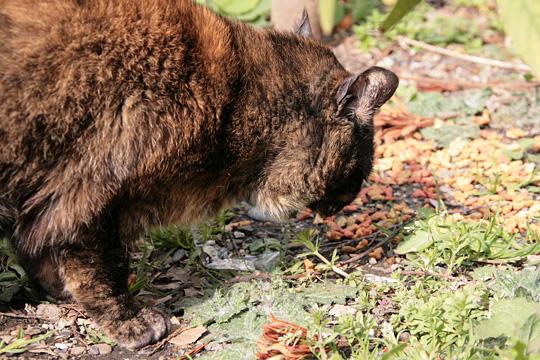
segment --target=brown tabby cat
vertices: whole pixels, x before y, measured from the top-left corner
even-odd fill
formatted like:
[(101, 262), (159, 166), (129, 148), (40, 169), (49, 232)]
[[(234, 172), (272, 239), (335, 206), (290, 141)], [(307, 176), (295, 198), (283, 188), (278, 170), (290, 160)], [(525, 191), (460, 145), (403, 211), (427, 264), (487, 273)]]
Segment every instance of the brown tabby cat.
[(353, 199), (371, 169), (373, 154), (373, 114), (394, 93), (399, 79), (389, 71), (374, 67), (357, 76), (346, 72), (329, 49), (304, 36), (310, 31), (305, 17), (297, 34), (257, 29), (225, 19), (187, 0), (0, 0), (0, 230), (11, 238), (20, 260), (32, 277), (53, 297), (78, 301), (101, 327), (123, 347), (138, 348), (162, 338), (168, 330), (168, 318), (156, 309), (137, 309), (127, 287), (129, 247), (146, 228), (171, 223), (189, 223), (212, 215), (221, 208), (241, 199), (251, 202), (260, 214), (278, 219), (285, 218), (291, 211), (308, 206), (324, 213), (334, 212)]

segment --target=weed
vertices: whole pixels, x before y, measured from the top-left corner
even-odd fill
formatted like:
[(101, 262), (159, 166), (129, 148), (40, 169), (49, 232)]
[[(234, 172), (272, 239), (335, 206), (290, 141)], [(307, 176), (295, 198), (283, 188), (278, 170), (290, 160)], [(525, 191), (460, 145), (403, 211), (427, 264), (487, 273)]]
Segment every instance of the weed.
[(26, 352), (28, 350), (27, 346), (37, 342), (43, 341), (53, 335), (53, 331), (50, 331), (44, 334), (34, 337), (27, 339), (24, 338), (24, 330), (21, 328), (19, 328), (19, 332), (17, 338), (8, 344), (5, 344), (3, 340), (0, 340), (0, 354), (5, 354), (14, 355)]
[(399, 36), (404, 36), (425, 42), (440, 46), (446, 46), (452, 43), (463, 44), (469, 52), (473, 51), (477, 51), (482, 47), (482, 43), (480, 31), (474, 23), (466, 19), (459, 17), (449, 17), (443, 14), (432, 12), (432, 8), (425, 4), (421, 4), (413, 11), (391, 29), (382, 36), (380, 36), (378, 30), (385, 19), (386, 15), (376, 8), (370, 15), (366, 17), (364, 22), (356, 26), (354, 30), (363, 49), (367, 50), (375, 46), (382, 47), (387, 46), (389, 42), (394, 40)]
[(524, 244), (518, 240), (517, 235), (511, 234), (504, 230), (497, 222), (497, 216), (491, 216), (489, 221), (485, 221), (473, 223), (467, 222), (456, 222), (444, 212), (437, 214), (427, 214), (405, 229), (409, 233), (396, 249), (397, 254), (406, 254), (410, 264), (418, 268), (429, 271), (438, 271), (437, 267), (442, 266), (446, 267), (446, 274), (451, 275), (460, 267), (470, 267), (476, 263), (491, 260), (497, 260), (507, 262), (515, 261), (540, 250), (540, 243)]
[(304, 257), (315, 256), (321, 261), (330, 269), (341, 276), (345, 278), (349, 278), (349, 274), (338, 268), (335, 264), (337, 260), (337, 249), (334, 250), (330, 261), (319, 252), (319, 247), (320, 243), (316, 233), (313, 229), (309, 229), (301, 232), (297, 236), (297, 243), (298, 243), (306, 247), (309, 251), (309, 252), (298, 255), (300, 257)]

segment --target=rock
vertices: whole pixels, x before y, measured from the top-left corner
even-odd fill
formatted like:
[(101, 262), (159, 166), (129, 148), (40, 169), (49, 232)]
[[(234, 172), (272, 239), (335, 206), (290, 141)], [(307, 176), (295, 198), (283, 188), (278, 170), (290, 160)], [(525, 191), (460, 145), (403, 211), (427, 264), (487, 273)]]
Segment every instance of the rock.
[(172, 316), (170, 319), (170, 321), (171, 325), (180, 326), (180, 322), (178, 318), (176, 316)]
[(54, 344), (55, 348), (62, 350), (66, 350), (70, 347), (68, 345), (61, 343), (56, 343)]
[(92, 355), (103, 355), (108, 354), (112, 352), (112, 348), (110, 345), (103, 343), (102, 343), (90, 346), (88, 352)]
[(86, 348), (82, 346), (76, 346), (71, 349), (70, 353), (72, 356), (76, 356), (84, 354), (86, 352)]
[(60, 318), (61, 314), (61, 309), (57, 306), (53, 304), (39, 304), (37, 307), (36, 312), (36, 316), (43, 319), (53, 322), (57, 322)]
[(72, 331), (68, 329), (67, 329), (60, 331), (58, 335), (58, 336), (62, 337), (66, 337), (68, 338), (72, 336)]
[(101, 355), (108, 354), (112, 352), (112, 348), (110, 345), (103, 343), (102, 344), (98, 344), (95, 346), (97, 346), (99, 350), (99, 354)]
[(177, 250), (176, 250), (172, 257), (173, 262), (177, 262), (185, 258), (187, 254), (185, 250), (183, 249), (179, 249)]
[(245, 238), (246, 234), (240, 231), (234, 231), (233, 234), (234, 237), (238, 239), (243, 238)]
[(37, 335), (42, 333), (42, 330), (38, 328), (30, 327), (32, 328), (27, 328), (25, 331), (25, 335), (27, 335), (32, 336)]
[(88, 353), (92, 355), (99, 355), (99, 347), (98, 349), (97, 345), (91, 345), (88, 350)]

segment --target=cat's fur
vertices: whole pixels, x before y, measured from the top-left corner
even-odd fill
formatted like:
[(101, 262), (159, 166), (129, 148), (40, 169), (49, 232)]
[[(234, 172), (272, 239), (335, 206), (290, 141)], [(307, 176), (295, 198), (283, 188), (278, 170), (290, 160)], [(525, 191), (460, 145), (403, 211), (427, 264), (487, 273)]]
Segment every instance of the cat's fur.
[[(261, 30), (227, 20), (185, 0), (0, 0), (0, 231), (10, 236), (22, 264), (39, 284), (54, 297), (75, 299), (119, 344), (133, 349), (157, 340), (169, 329), (166, 317), (157, 310), (136, 308), (127, 290), (129, 246), (146, 228), (171, 223), (187, 223), (213, 215), (219, 209), (241, 199), (251, 202), (260, 214), (283, 219), (290, 212), (308, 205), (323, 212), (334, 211), (353, 199), (371, 169), (373, 153), (373, 113), (393, 94), (398, 78), (386, 69), (374, 68), (355, 76), (345, 71), (328, 48), (298, 34)], [(300, 33), (309, 32), (304, 21)]]

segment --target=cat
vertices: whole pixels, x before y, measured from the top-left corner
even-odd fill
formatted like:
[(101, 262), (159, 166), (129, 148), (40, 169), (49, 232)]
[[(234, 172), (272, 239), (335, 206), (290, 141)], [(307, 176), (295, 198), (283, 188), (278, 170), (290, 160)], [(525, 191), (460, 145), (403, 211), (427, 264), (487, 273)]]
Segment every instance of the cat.
[(187, 224), (210, 217), (220, 209), (243, 200), (253, 205), (256, 213), (278, 220), (307, 206), (324, 214), (334, 213), (353, 199), (371, 170), (374, 151), (373, 114), (393, 95), (399, 79), (390, 71), (375, 66), (360, 74), (350, 74), (340, 65), (330, 49), (310, 38), (309, 21), (305, 15), (296, 32), (282, 33), (234, 22), (188, 0), (0, 0), (0, 230), (10, 238), (19, 260), (32, 278), (55, 299), (75, 301), (123, 348), (136, 349), (159, 340), (170, 329), (167, 315), (154, 308), (138, 308), (128, 290), (129, 252), (132, 244), (146, 229), (166, 224)]

